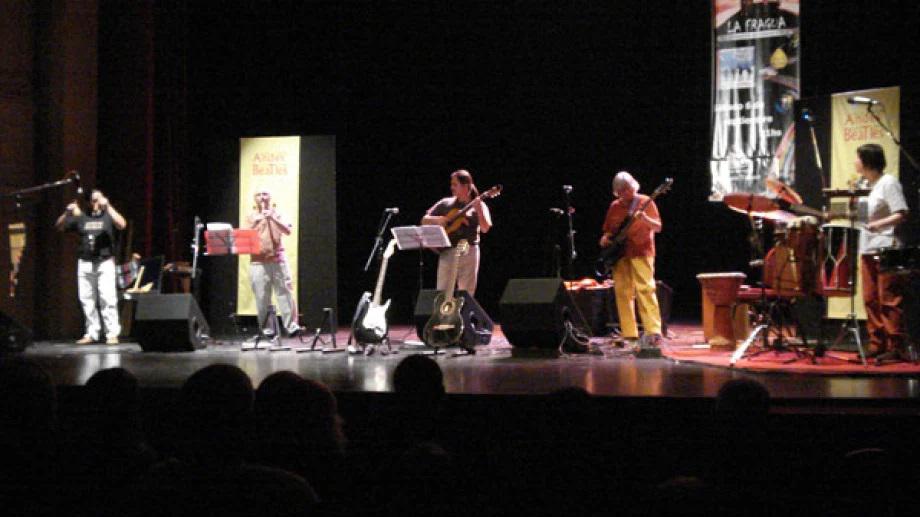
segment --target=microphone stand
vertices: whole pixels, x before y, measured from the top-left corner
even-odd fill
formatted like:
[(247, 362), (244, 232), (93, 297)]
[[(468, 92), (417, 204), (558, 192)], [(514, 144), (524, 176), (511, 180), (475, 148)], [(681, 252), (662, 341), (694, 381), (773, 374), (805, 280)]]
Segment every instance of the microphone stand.
[(383, 235), (393, 216), (394, 212), (388, 209), (386, 209), (383, 214), (380, 221), (375, 239), (374, 244), (364, 267), (364, 272), (368, 271), (373, 259), (382, 249)]
[(568, 267), (568, 276), (570, 279), (574, 279), (574, 262), (577, 257), (577, 252), (575, 247), (574, 238), (575, 232), (573, 222), (574, 209), (571, 204), (570, 195), (573, 189), (570, 185), (564, 185), (563, 189), (566, 205), (566, 212), (568, 228), (568, 232), (567, 237), (569, 246)]

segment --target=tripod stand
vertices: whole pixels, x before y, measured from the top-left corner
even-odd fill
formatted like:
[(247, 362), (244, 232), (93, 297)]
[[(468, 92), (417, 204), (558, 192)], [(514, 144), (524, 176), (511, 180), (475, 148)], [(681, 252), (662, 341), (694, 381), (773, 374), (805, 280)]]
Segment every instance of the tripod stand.
[[(795, 249), (789, 248), (789, 255), (775, 275), (777, 292), (772, 301), (767, 298), (767, 276), (763, 226), (763, 219), (749, 214), (751, 229), (750, 239), (753, 255), (749, 265), (753, 268), (761, 268), (760, 295), (756, 305), (757, 325), (751, 333), (733, 353), (728, 364), (733, 367), (739, 359), (752, 357), (770, 351), (778, 352), (789, 350), (795, 351), (796, 357), (786, 362), (793, 362), (802, 356), (800, 350), (787, 344), (784, 332), (787, 312), (794, 323), (797, 323), (792, 315), (790, 303), (791, 296), (783, 296), (782, 273), (784, 268), (791, 264), (794, 279), (797, 275)], [(763, 339), (761, 349), (746, 356), (748, 350), (758, 338)], [(770, 337), (771, 330), (775, 336), (771, 346)]]
[[(336, 334), (337, 332), (337, 321), (334, 308), (327, 307), (323, 308), (324, 316), (322, 321), (319, 327), (315, 328), (310, 347), (300, 347), (295, 350), (299, 353), (306, 352), (316, 352), (329, 353), (347, 350), (345, 348), (341, 349), (337, 348)], [(325, 339), (322, 335), (324, 330), (327, 331), (332, 346), (328, 347)], [(298, 337), (301, 344), (305, 344), (307, 338), (302, 334)], [(321, 344), (321, 348), (316, 348), (318, 342)]]
[[(855, 307), (855, 300), (857, 288), (856, 273), (859, 255), (857, 253), (858, 246), (856, 238), (852, 238), (857, 235), (856, 220), (856, 213), (852, 210), (855, 199), (861, 195), (857, 190), (845, 195), (850, 198), (849, 204), (851, 209), (848, 215), (850, 232), (851, 237), (847, 242), (847, 255), (851, 257), (847, 280), (849, 289), (849, 312), (846, 318), (842, 323), (832, 347), (837, 347), (847, 335), (852, 335), (862, 364), (867, 367), (867, 361), (861, 338), (860, 329)], [(815, 356), (824, 355), (819, 343), (820, 350), (816, 349)]]
[(278, 325), (277, 313), (274, 304), (268, 306), (265, 317), (259, 324), (258, 332), (251, 347), (246, 347), (245, 340), (241, 346), (241, 351), (255, 351), (259, 349), (259, 345), (262, 340), (267, 340), (270, 345), (266, 350), (273, 351), (279, 351), (290, 350), (290, 346), (283, 345), (280, 340), (280, 330)]

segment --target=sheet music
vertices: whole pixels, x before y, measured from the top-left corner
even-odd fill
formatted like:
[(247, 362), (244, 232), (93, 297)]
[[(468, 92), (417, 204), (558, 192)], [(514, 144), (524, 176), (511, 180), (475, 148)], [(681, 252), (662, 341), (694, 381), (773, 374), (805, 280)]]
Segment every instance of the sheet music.
[(396, 240), (397, 246), (400, 250), (424, 248), (443, 248), (450, 247), (451, 244), (443, 227), (439, 225), (424, 225), (420, 226), (409, 226), (395, 227), (390, 230)]

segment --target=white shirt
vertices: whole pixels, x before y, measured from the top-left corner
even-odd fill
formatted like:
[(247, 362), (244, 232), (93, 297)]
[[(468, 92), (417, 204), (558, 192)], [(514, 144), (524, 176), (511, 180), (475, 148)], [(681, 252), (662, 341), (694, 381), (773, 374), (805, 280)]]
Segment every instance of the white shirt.
[[(868, 197), (860, 201), (859, 212), (859, 220), (863, 223), (876, 221), (898, 212), (909, 210), (899, 180), (888, 174), (882, 174), (873, 186)], [(860, 232), (859, 248), (860, 254), (870, 254), (878, 252), (881, 248), (900, 247), (904, 244), (896, 234), (894, 226), (889, 226), (880, 230), (872, 232), (862, 228)]]

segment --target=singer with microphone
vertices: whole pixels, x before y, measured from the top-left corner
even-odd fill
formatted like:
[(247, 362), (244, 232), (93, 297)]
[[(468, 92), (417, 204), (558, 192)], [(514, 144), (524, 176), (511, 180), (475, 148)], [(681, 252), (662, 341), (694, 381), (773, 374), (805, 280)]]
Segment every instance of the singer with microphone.
[(622, 227), (627, 224), (623, 254), (614, 264), (612, 275), (622, 339), (631, 345), (635, 345), (639, 336), (634, 307), (638, 301), (639, 312), (648, 344), (656, 347), (661, 341), (662, 325), (654, 275), (655, 249), (655, 234), (662, 231), (662, 222), (655, 201), (648, 196), (638, 193), (640, 185), (629, 172), (621, 171), (616, 174), (612, 182), (613, 193), (616, 198), (609, 206), (603, 225), (603, 234), (599, 242), (601, 249), (612, 245)]
[(75, 200), (67, 205), (64, 211), (55, 222), (55, 227), (60, 231), (74, 232), (80, 236), (77, 269), (78, 292), (85, 319), (85, 334), (75, 343), (80, 344), (90, 344), (99, 341), (101, 337), (100, 312), (105, 328), (105, 344), (118, 344), (118, 337), (121, 331), (117, 307), (116, 270), (115, 259), (115, 230), (123, 230), (126, 226), (126, 220), (109, 202), (102, 192), (94, 189), (90, 194), (87, 211), (80, 210), (80, 200)]
[(859, 240), (860, 269), (863, 286), (863, 299), (867, 316), (867, 327), (869, 338), (867, 357), (872, 357), (879, 361), (890, 358), (907, 360), (905, 331), (902, 320), (903, 310), (903, 296), (906, 285), (906, 276), (880, 273), (879, 252), (884, 248), (901, 248), (905, 243), (897, 230), (907, 220), (908, 208), (900, 182), (890, 174), (885, 174), (886, 161), (883, 149), (879, 144), (870, 143), (861, 145), (857, 150), (855, 165), (856, 170), (870, 189), (868, 197), (860, 201), (859, 214), (865, 214)]
[[(436, 289), (446, 290), (450, 281), (450, 273), (458, 259), (456, 286), (457, 290), (466, 290), (472, 297), (476, 289), (480, 259), (479, 241), (481, 233), (487, 233), (492, 227), (491, 215), (488, 207), (482, 200), (469, 172), (461, 169), (450, 174), (450, 185), (451, 197), (446, 197), (440, 200), (431, 207), (421, 221), (421, 225), (444, 225), (450, 212), (465, 209), (460, 216), (461, 223), (455, 231), (448, 233), (452, 247), (440, 251), (439, 257)], [(467, 255), (456, 257), (454, 248), (459, 241), (465, 239), (470, 245)]]
[[(255, 205), (246, 219), (247, 227), (257, 231), (261, 245), (261, 253), (251, 255), (249, 272), (260, 325), (264, 326), (273, 293), (278, 302), (278, 311), (281, 316), (283, 327), (289, 336), (297, 336), (302, 330), (298, 322), (298, 311), (293, 292), (293, 283), (282, 243), (282, 237), (291, 234), (291, 225), (285, 222), (273, 203), (270, 191), (263, 189), (254, 194)], [(265, 336), (269, 339), (276, 339), (281, 336)]]

